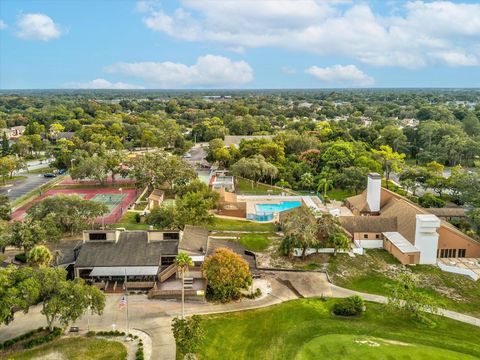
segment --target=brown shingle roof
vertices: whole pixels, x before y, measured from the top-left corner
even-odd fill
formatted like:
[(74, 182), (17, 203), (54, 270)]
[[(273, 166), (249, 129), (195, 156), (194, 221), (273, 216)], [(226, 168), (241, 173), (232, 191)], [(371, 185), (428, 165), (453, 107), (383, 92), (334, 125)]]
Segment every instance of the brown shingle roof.
[(442, 217), (465, 217), (466, 215), (465, 210), (462, 208), (428, 208), (427, 211), (432, 214)]
[(179, 247), (181, 250), (186, 252), (191, 255), (198, 254), (205, 254), (207, 250), (208, 244), (209, 232), (206, 228), (194, 226), (187, 225), (184, 230), (182, 238)]
[(351, 234), (360, 232), (381, 233), (386, 231), (390, 232), (397, 231), (397, 221), (396, 217), (367, 216), (340, 216), (339, 219), (341, 226)]

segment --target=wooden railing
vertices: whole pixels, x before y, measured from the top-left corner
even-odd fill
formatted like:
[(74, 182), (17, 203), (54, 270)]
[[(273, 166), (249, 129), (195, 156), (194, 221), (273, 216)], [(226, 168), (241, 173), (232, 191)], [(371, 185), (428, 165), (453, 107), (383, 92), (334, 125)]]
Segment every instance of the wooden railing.
[(158, 275), (158, 280), (159, 278), (160, 282), (163, 282), (169, 278), (174, 274), (176, 273), (177, 269), (176, 265), (174, 264), (172, 264), (165, 269)]

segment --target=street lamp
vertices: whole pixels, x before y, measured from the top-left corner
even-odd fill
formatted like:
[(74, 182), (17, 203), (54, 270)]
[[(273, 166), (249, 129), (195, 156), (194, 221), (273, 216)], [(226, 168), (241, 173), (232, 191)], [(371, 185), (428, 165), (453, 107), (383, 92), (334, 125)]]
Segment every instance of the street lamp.
[(75, 167), (74, 166), (74, 162), (77, 160), (73, 158), (71, 160), (71, 168)]

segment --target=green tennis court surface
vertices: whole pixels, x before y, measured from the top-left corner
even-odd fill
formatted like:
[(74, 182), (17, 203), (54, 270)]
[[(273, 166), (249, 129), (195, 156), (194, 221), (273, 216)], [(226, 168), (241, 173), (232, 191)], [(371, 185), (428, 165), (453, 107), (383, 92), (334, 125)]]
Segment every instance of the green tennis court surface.
[(127, 195), (125, 194), (98, 194), (91, 198), (91, 200), (103, 203), (109, 208), (110, 213), (120, 204)]

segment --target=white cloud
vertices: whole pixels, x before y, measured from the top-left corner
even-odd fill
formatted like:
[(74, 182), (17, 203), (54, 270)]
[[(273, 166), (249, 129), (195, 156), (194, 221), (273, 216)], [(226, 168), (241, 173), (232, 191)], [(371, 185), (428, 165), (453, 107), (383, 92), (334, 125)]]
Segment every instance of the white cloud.
[(109, 81), (104, 79), (99, 78), (88, 82), (72, 82), (65, 84), (65, 88), (74, 89), (143, 89), (143, 86), (131, 84), (120, 82), (113, 83)]
[(2, 20), (0, 20), (0, 30), (7, 28), (7, 24)]
[(296, 74), (297, 70), (293, 68), (288, 66), (284, 66), (280, 68), (281, 72), (285, 74), (290, 75)]
[(135, 77), (141, 78), (150, 83), (151, 87), (166, 88), (210, 87), (219, 87), (238, 86), (250, 82), (253, 78), (253, 71), (249, 64), (244, 61), (233, 61), (226, 57), (211, 55), (205, 55), (198, 58), (196, 63), (192, 65), (170, 62), (149, 62), (127, 63), (118, 63), (108, 66), (105, 70), (111, 73), (118, 73)]
[(17, 24), (18, 29), (17, 36), (23, 39), (32, 40), (39, 40), (46, 41), (57, 38), (61, 35), (61, 31), (58, 25), (54, 22), (52, 18), (44, 14), (36, 13), (20, 14)]
[(334, 65), (334, 66), (322, 68), (315, 66), (313, 66), (305, 70), (306, 73), (311, 75), (316, 78), (316, 79), (329, 84), (353, 86), (370, 86), (374, 84), (374, 79), (366, 74), (360, 70), (354, 65)]
[(337, 1), (303, 0), (245, 0), (241, 1), (193, 0), (182, 0), (180, 8), (168, 13), (157, 6), (150, 6), (142, 19), (145, 25), (152, 30), (165, 33), (175, 38), (188, 41), (206, 41), (220, 44), (228, 49), (275, 47), (312, 52), (321, 55), (347, 56), (373, 66), (398, 66), (410, 68), (417, 68), (433, 63), (441, 63), (453, 66), (471, 65), (480, 54), (473, 51), (480, 37), (480, 3), (463, 4), (446, 1), (435, 1), (431, 2), (415, 1), (403, 3), (401, 9), (385, 16), (375, 13), (369, 5), (353, 2), (339, 6)]

